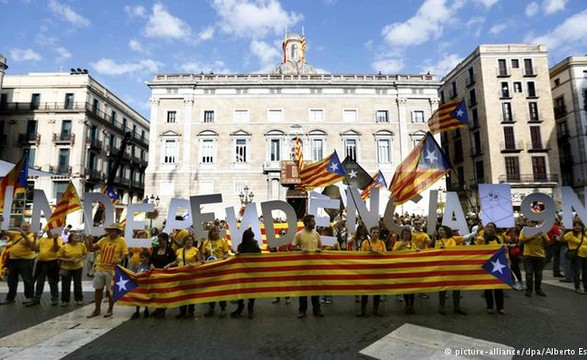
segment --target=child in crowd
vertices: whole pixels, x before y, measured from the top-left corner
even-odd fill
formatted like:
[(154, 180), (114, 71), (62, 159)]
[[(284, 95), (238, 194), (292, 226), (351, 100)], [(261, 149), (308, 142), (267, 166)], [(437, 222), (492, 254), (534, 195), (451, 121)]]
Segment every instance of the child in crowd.
[[(145, 249), (140, 252), (139, 258), (139, 264), (135, 267), (131, 270), (137, 274), (139, 274), (150, 270), (150, 261), (149, 263), (150, 254), (148, 250)], [(136, 311), (131, 317), (131, 319), (136, 319), (140, 317), (140, 307), (136, 305)], [(149, 312), (148, 307), (145, 307), (144, 312), (144, 318), (149, 317)]]

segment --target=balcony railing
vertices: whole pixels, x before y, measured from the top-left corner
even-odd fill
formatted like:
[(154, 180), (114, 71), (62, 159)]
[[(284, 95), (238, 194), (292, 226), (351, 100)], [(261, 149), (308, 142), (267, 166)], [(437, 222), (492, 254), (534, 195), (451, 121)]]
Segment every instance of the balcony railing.
[(17, 141), (19, 145), (28, 145), (32, 144), (39, 145), (41, 137), (42, 136), (38, 133), (20, 133), (22, 134), (18, 134), (18, 139)]
[(53, 136), (52, 141), (57, 144), (69, 144), (73, 145), (75, 142), (75, 134), (69, 133), (53, 133)]
[(567, 110), (565, 105), (561, 105), (559, 106), (555, 106), (554, 109), (555, 118), (557, 119), (566, 115), (567, 115)]
[(102, 172), (102, 171), (95, 169), (86, 168), (86, 178), (89, 179), (98, 180), (102, 180), (106, 177), (105, 176)]
[(98, 150), (102, 150), (102, 145), (103, 145), (102, 141), (94, 138), (89, 137), (87, 138), (86, 139), (86, 146), (90, 149)]
[(0, 112), (20, 112), (43, 111), (64, 111), (77, 110), (77, 111), (85, 109), (85, 103), (81, 102), (71, 103), (66, 104), (65, 102), (46, 102), (42, 103), (20, 102), (7, 102), (0, 108)]
[(506, 175), (499, 175), (498, 179), (500, 183), (558, 183), (559, 179), (558, 174), (508, 174)]
[(72, 167), (67, 165), (60, 165), (58, 166), (49, 166), (49, 172), (55, 173), (61, 175), (71, 176), (72, 172)]
[(502, 152), (518, 152), (523, 150), (523, 142), (520, 142), (512, 141), (510, 142), (501, 142), (500, 144), (500, 148)]
[(550, 147), (549, 142), (539, 142), (534, 141), (526, 143), (527, 150), (530, 152), (539, 152), (546, 151), (550, 150)]

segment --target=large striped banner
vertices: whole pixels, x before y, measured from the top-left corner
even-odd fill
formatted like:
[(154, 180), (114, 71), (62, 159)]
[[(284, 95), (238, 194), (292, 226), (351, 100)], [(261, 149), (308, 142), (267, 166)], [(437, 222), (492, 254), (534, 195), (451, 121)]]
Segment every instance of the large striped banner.
[[(278, 296), (325, 295), (341, 296), (346, 295), (400, 294), (454, 290), (508, 289), (508, 285), (481, 268), (500, 249), (499, 245), (489, 246), (467, 246), (444, 249), (432, 249), (419, 252), (403, 251), (382, 255), (363, 252), (328, 251), (320, 253), (304, 253), (300, 252), (238, 255), (225, 260), (217, 261), (196, 266), (153, 271), (137, 275), (125, 269), (120, 268), (135, 287), (118, 300), (118, 304), (140, 306), (167, 307), (224, 300), (255, 298), (270, 298)], [(117, 281), (127, 283), (117, 276)]]

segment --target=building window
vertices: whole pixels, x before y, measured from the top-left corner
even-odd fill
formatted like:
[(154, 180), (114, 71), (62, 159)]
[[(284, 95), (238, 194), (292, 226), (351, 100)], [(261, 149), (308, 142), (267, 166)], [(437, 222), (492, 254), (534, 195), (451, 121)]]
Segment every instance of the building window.
[(344, 110), (343, 111), (343, 122), (356, 122), (357, 120), (357, 110), (354, 110), (346, 109)]
[(483, 161), (477, 161), (475, 164), (475, 168), (476, 182), (479, 183), (483, 183), (485, 182), (484, 175), (484, 165)]
[(506, 102), (502, 103), (502, 110), (503, 122), (512, 122), (513, 120), (511, 105), (509, 102)]
[(524, 59), (524, 75), (533, 76), (535, 73), (533, 68), (532, 59)]
[(163, 164), (176, 164), (178, 161), (178, 143), (177, 139), (165, 139), (164, 141), (163, 154)]
[(65, 96), (64, 108), (67, 109), (73, 109), (74, 103), (74, 94), (72, 93), (66, 93)]
[(472, 117), (472, 126), (475, 127), (479, 127), (478, 112), (477, 108), (473, 108), (471, 111)]
[(543, 181), (547, 180), (546, 165), (545, 157), (532, 157), (532, 165), (534, 181)]
[(520, 179), (519, 165), (519, 161), (518, 157), (505, 157), (506, 177), (507, 181), (519, 181)]
[(235, 195), (239, 195), (240, 193), (244, 192), (244, 189), (247, 185), (246, 181), (240, 180), (236, 180), (238, 181), (234, 181), (233, 186), (233, 190), (234, 190), (233, 194)]
[(127, 119), (123, 117), (122, 122), (122, 130), (126, 132), (127, 126)]
[(324, 120), (324, 114), (323, 110), (319, 109), (310, 109), (309, 112), (309, 122), (313, 122), (311, 123), (318, 122), (323, 122)]
[(554, 80), (554, 86), (556, 87), (560, 85), (560, 80), (561, 79), (557, 78), (555, 79)]
[(376, 122), (379, 123), (389, 123), (388, 112), (387, 110), (377, 110), (376, 113)]
[(58, 160), (58, 173), (66, 173), (65, 169), (69, 167), (70, 155), (70, 150), (68, 149), (59, 149)]
[(508, 76), (508, 71), (506, 61), (505, 59), (498, 59), (498, 76)]
[(35, 165), (36, 153), (36, 149), (34, 148), (28, 148), (30, 149), (25, 149), (25, 152), (27, 152), (27, 159), (28, 163), (30, 166), (34, 166)]
[(515, 150), (516, 148), (514, 132), (514, 127), (510, 126), (503, 127), (505, 145), (505, 149), (508, 150)]
[(54, 192), (53, 194), (55, 198), (56, 199), (60, 199), (67, 189), (68, 183), (67, 181), (62, 181), (60, 182), (54, 182), (53, 185)]
[(517, 59), (511, 59), (511, 64), (512, 68), (517, 68), (515, 69), (519, 68), (519, 60)]
[(454, 140), (454, 145), (455, 151), (454, 149), (455, 158), (455, 162), (462, 162), (464, 158), (463, 159), (463, 155), (462, 140), (460, 139), (456, 139), (458, 140)]
[(212, 110), (205, 110), (203, 116), (203, 122), (206, 123), (214, 123), (214, 111)]
[(481, 132), (477, 131), (473, 133), (473, 155), (481, 155), (482, 153), (481, 138), (480, 133)]
[(535, 84), (534, 82), (528, 82), (527, 85), (528, 95), (526, 96), (531, 97), (536, 97), (536, 93)]
[(270, 139), (269, 142), (269, 161), (273, 161), (272, 162), (281, 160), (281, 141), (278, 139)]
[(391, 143), (391, 139), (377, 139), (377, 162), (380, 164), (385, 164), (390, 163), (392, 162)]
[(268, 112), (268, 122), (282, 122), (283, 120), (283, 111), (279, 109), (269, 109)]
[(38, 93), (34, 93), (31, 97), (31, 109), (39, 109), (40, 103), (40, 96), (42, 96)]
[(0, 109), (6, 109), (7, 107), (8, 99), (8, 95), (6, 93), (2, 93), (1, 95), (0, 93)]
[(248, 110), (244, 110), (238, 109), (240, 110), (234, 110), (233, 117), (233, 122), (243, 123), (244, 122), (249, 122), (249, 112)]
[(424, 111), (418, 110), (412, 112), (412, 123), (424, 123)]
[(531, 148), (534, 149), (541, 149), (543, 148), (541, 136), (541, 131), (539, 126), (531, 126), (530, 128), (531, 142)]
[(529, 111), (530, 121), (539, 121), (538, 107), (537, 102), (529, 102)]
[(177, 112), (175, 111), (168, 111), (167, 114), (167, 123), (175, 123), (177, 122), (176, 119)]
[(351, 160), (356, 161), (357, 161), (357, 152), (358, 154), (357, 147), (357, 139), (344, 139), (343, 141), (343, 145), (345, 153), (345, 156), (350, 157)]
[(514, 93), (521, 93), (522, 91), (522, 83), (520, 82), (514, 82), (513, 85)]
[(61, 126), (60, 140), (66, 140), (71, 139), (72, 129), (72, 121), (70, 120), (63, 120)]
[(458, 93), (457, 92), (457, 88), (456, 83), (454, 80), (451, 84), (451, 99), (453, 99), (457, 97)]
[(510, 97), (509, 86), (508, 82), (502, 82), (501, 85), (501, 97), (504, 98), (508, 98)]
[(469, 93), (470, 106), (475, 106), (477, 103), (476, 95), (476, 91), (474, 88), (470, 90)]
[(111, 120), (112, 124), (115, 124), (117, 120), (117, 114), (115, 110), (112, 110), (111, 113)]
[(467, 85), (470, 85), (474, 83), (475, 81), (474, 71), (473, 67), (469, 67), (471, 68), (468, 68), (468, 74)]
[(324, 140), (322, 139), (312, 139), (311, 142), (312, 160), (314, 161), (318, 161), (324, 158)]
[(97, 99), (93, 99), (92, 109), (92, 113), (95, 114), (97, 114), (99, 110), (99, 100)]
[(248, 161), (247, 140), (245, 139), (236, 139), (235, 144), (235, 163), (247, 163)]
[(215, 162), (216, 147), (215, 140), (213, 139), (202, 139), (201, 144), (201, 164), (214, 164)]

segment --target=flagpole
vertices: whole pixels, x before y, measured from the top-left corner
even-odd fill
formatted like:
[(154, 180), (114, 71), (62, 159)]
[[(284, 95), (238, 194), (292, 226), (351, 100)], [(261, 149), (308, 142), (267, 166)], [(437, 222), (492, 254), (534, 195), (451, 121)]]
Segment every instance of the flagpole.
[[(344, 167), (341, 162), (342, 169), (344, 174), (344, 177), (348, 185), (347, 186), (347, 190), (349, 193), (353, 202), (355, 209), (358, 209), (357, 203), (354, 196), (352, 192), (349, 188), (351, 185), (350, 186), (350, 181), (348, 177), (348, 175)], [(359, 224), (359, 225), (363, 225), (365, 227), (363, 220), (359, 211), (357, 211), (357, 217)], [(371, 242), (370, 239), (370, 232), (366, 231), (367, 238), (370, 248), (372, 248)]]

